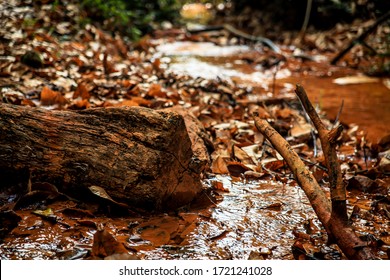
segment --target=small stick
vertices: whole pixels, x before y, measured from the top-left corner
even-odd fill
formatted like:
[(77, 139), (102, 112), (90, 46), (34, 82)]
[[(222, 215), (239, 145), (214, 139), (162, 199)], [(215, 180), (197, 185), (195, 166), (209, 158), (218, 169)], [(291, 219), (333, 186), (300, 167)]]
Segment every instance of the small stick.
[(332, 59), (331, 64), (334, 65), (346, 54), (356, 45), (359, 44), (364, 41), (366, 37), (376, 29), (378, 25), (379, 25), (385, 21), (390, 17), (390, 9), (389, 11), (380, 17), (375, 23), (359, 36), (355, 39), (350, 42), (350, 44), (337, 55)]
[(340, 125), (330, 131), (326, 128), (313, 106), (310, 102), (304, 89), (301, 85), (297, 84), (295, 91), (305, 109), (317, 130), (320, 138), (322, 148), (326, 161), (327, 169), (328, 167), (330, 188), (332, 203), (332, 215), (337, 215), (342, 221), (346, 222), (348, 221), (346, 205), (346, 191), (342, 177), (341, 170), (336, 151), (336, 140), (341, 134), (343, 127)]

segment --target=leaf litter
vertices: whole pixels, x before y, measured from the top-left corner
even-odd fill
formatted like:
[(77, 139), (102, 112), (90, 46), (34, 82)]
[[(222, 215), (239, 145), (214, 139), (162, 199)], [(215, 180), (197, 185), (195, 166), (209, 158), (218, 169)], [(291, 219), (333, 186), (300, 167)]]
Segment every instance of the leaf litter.
[[(3, 259), (294, 259), (342, 259), (343, 255), (334, 246), (326, 244), (326, 235), (303, 192), (294, 180), (281, 157), (256, 129), (250, 115), (255, 112), (270, 122), (288, 141), (306, 163), (324, 189), (328, 187), (326, 170), (320, 148), (312, 127), (294, 96), (290, 78), (296, 76), (330, 76), (329, 83), (336, 77), (351, 77), (341, 80), (343, 84), (377, 82), (371, 79), (361, 80), (355, 70), (326, 65), (327, 56), (326, 52), (320, 59), (304, 60), (283, 47), (287, 60), (280, 60), (270, 51), (259, 46), (226, 46), (228, 39), (224, 33), (212, 39), (206, 35), (187, 36), (185, 32), (173, 33), (171, 38), (156, 36), (142, 39), (138, 44), (129, 43), (117, 35), (113, 36), (92, 25), (77, 29), (71, 19), (79, 12), (76, 6), (65, 2), (65, 9), (44, 5), (40, 12), (34, 6), (17, 1), (1, 4), (1, 35), (5, 41), (1, 43), (0, 72), (0, 94), (2, 102), (24, 106), (41, 106), (49, 109), (78, 110), (94, 107), (125, 106), (141, 106), (157, 109), (181, 105), (193, 114), (204, 126), (213, 143), (212, 164), (203, 181), (205, 187), (213, 191), (208, 194), (212, 205), (185, 207), (171, 213), (147, 213), (140, 209), (128, 209), (108, 196), (97, 186), (91, 187), (92, 197), (89, 202), (77, 201), (58, 192), (56, 186), (43, 182), (32, 182), (28, 175), (16, 182), (7, 182), (3, 177), (0, 195), (0, 218), (2, 222), (0, 252)], [(339, 155), (348, 189), (348, 208), (352, 225), (357, 232), (374, 250), (378, 258), (388, 259), (390, 253), (389, 142), (385, 136), (377, 143), (368, 142), (366, 135), (353, 124), (343, 123), (346, 129), (339, 140)], [(25, 18), (44, 18), (36, 22), (33, 29), (27, 25)], [(54, 34), (50, 27), (56, 19), (63, 18), (69, 21), (57, 22)], [(203, 67), (188, 70), (187, 64)], [(316, 39), (315, 44), (329, 50)], [(207, 48), (210, 55), (204, 55)]]

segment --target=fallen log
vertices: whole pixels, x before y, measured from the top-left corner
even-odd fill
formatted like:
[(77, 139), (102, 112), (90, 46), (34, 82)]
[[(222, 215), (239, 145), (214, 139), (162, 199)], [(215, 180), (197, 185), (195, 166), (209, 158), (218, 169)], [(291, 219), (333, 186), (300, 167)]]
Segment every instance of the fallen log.
[[(153, 210), (172, 209), (188, 204), (202, 192), (201, 173), (206, 160), (197, 158), (192, 151), (192, 144), (188, 135), (183, 117), (179, 114), (171, 111), (158, 111), (140, 107), (98, 108), (79, 111), (52, 111), (41, 108), (34, 108), (0, 104), (0, 173), (29, 173), (32, 181), (39, 182), (49, 182), (68, 195), (75, 196), (91, 186), (97, 186), (104, 189), (111, 198), (126, 205)], [(6, 178), (7, 174), (2, 174), (1, 178)]]
[(342, 182), (340, 167), (337, 160), (335, 141), (341, 130), (337, 128), (331, 131), (327, 130), (312, 106), (302, 86), (297, 85), (296, 92), (309, 116), (319, 131), (322, 147), (327, 163), (330, 182), (331, 201), (329, 201), (325, 192), (323, 191), (314, 177), (304, 164), (297, 154), (288, 143), (267, 121), (259, 118), (255, 113), (253, 117), (257, 128), (271, 143), (284, 159), (292, 172), (297, 182), (303, 190), (308, 198), (318, 218), (327, 232), (329, 243), (336, 243), (348, 259), (375, 259), (375, 257), (366, 243), (361, 240), (346, 221), (347, 218), (345, 196), (345, 187)]

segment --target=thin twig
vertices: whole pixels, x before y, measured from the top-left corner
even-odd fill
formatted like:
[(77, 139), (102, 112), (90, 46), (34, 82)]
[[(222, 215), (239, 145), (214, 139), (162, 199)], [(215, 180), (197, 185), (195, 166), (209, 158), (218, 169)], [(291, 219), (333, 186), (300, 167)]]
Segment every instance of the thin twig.
[(309, 21), (312, 7), (312, 0), (307, 0), (307, 3), (306, 8), (304, 21), (301, 28), (298, 38), (298, 41), (301, 42), (303, 41), (304, 37), (305, 36)]
[(343, 99), (341, 104), (337, 115), (333, 125), (332, 128), (333, 129), (334, 127), (338, 122), (340, 116), (343, 109), (344, 103), (344, 99)]
[(390, 9), (389, 11), (380, 17), (375, 23), (359, 36), (355, 39), (344, 49), (337, 55), (332, 59), (331, 64), (334, 65), (346, 54), (356, 45), (359, 44), (364, 41), (367, 36), (371, 33), (381, 24), (387, 20), (390, 16)]

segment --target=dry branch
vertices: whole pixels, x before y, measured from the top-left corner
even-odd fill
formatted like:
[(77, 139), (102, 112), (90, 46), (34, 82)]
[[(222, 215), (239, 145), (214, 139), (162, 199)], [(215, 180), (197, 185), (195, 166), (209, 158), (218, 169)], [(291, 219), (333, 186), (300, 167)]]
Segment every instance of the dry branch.
[(348, 219), (347, 217), (346, 204), (346, 191), (341, 173), (336, 150), (336, 139), (340, 136), (343, 129), (341, 125), (329, 131), (322, 122), (315, 109), (310, 102), (304, 89), (299, 83), (296, 87), (296, 93), (318, 132), (328, 171), (332, 204), (332, 215), (337, 215), (340, 219), (346, 223)]
[[(268, 122), (254, 115), (255, 124), (258, 130), (267, 138), (286, 161), (296, 180), (303, 190), (308, 198), (319, 219), (328, 233), (329, 241), (335, 242), (349, 259), (373, 259), (375, 258), (371, 251), (363, 241), (356, 235), (352, 229), (346, 222), (346, 208), (341, 204), (345, 202), (345, 191), (343, 184), (338, 181), (341, 177), (341, 172), (338, 164), (335, 146), (335, 140), (341, 132), (341, 127), (331, 131), (327, 130), (312, 106), (303, 88), (298, 84), (296, 91), (300, 98), (308, 114), (319, 132), (320, 138), (324, 152), (328, 165), (328, 173), (336, 172), (332, 176), (331, 183), (336, 185), (331, 191), (332, 201), (332, 206), (318, 183), (296, 153), (287, 142), (276, 130), (272, 128)], [(340, 212), (345, 209), (345, 213)]]

